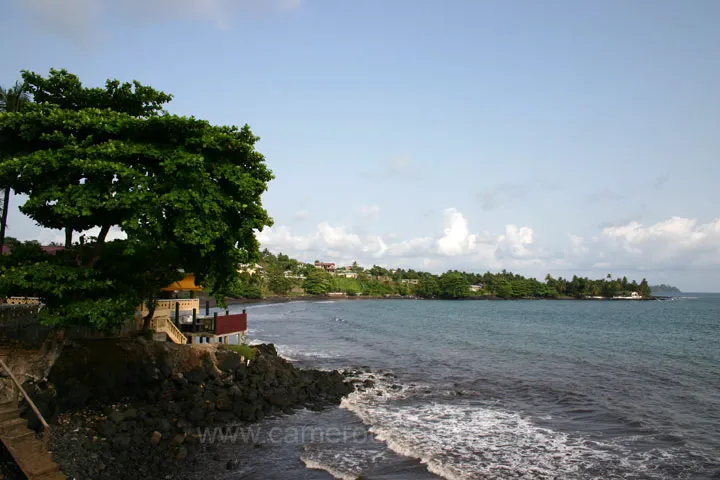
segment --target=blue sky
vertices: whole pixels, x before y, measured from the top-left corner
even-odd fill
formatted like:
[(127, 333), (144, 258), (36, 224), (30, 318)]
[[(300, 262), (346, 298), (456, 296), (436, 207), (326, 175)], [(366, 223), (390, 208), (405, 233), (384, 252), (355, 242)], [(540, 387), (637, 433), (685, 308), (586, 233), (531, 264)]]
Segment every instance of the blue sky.
[[(529, 275), (624, 275), (674, 283), (686, 290), (720, 290), (720, 28), (720, 3), (715, 0), (559, 1), (375, 1), (353, 2), (314, 0), (66, 0), (12, 0), (0, 19), (0, 31), (5, 49), (0, 67), (0, 83), (11, 84), (23, 68), (46, 73), (50, 67), (67, 68), (91, 86), (103, 83), (106, 78), (135, 79), (175, 95), (168, 111), (205, 118), (217, 124), (249, 124), (262, 139), (258, 147), (277, 176), (263, 200), (276, 224), (258, 235), (265, 246), (303, 259), (408, 266), (436, 271), (454, 268), (485, 271), (505, 268)], [(40, 230), (13, 211), (9, 235), (46, 241), (62, 235)]]

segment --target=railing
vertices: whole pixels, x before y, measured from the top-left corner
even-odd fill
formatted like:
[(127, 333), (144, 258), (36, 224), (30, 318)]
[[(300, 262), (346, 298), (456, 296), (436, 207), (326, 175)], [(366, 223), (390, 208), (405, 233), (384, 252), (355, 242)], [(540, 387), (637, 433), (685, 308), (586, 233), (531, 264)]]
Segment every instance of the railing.
[(42, 445), (43, 450), (47, 452), (48, 450), (51, 433), (50, 427), (40, 412), (37, 407), (6, 364), (0, 358), (0, 365), (8, 374), (15, 387), (16, 393), (16, 403), (19, 402), (20, 395), (22, 395), (30, 406), (44, 428), (43, 434)]
[(179, 307), (179, 310), (184, 311), (193, 310), (200, 311), (200, 303), (198, 297), (193, 299), (165, 299), (157, 301), (157, 309), (169, 309), (174, 311), (176, 308), (176, 303)]
[(172, 322), (169, 318), (165, 317), (157, 317), (152, 319), (151, 324), (152, 329), (158, 332), (163, 332), (167, 334), (174, 343), (179, 344), (187, 344), (187, 338)]

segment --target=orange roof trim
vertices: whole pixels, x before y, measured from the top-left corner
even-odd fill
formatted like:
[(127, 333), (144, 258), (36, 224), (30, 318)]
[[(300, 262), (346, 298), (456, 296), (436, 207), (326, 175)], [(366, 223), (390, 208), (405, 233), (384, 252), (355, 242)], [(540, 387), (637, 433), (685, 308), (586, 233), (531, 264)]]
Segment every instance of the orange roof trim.
[(162, 289), (164, 291), (176, 291), (180, 290), (189, 291), (202, 291), (203, 287), (195, 284), (195, 278), (194, 274), (186, 274), (182, 280), (175, 282), (167, 287)]

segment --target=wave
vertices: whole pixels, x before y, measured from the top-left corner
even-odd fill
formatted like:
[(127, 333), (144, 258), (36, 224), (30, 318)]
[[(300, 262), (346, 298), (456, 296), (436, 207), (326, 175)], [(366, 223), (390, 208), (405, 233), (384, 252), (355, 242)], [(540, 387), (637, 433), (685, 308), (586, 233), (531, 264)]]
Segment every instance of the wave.
[(279, 355), (289, 361), (299, 361), (313, 359), (327, 359), (336, 358), (339, 356), (325, 351), (311, 350), (302, 347), (276, 344), (274, 345)]
[(339, 480), (358, 480), (359, 475), (349, 472), (344, 471), (337, 467), (332, 464), (323, 463), (315, 459), (302, 455), (301, 459), (307, 468), (315, 470), (322, 470)]
[[(647, 467), (648, 457), (634, 457), (622, 445), (601, 443), (539, 426), (531, 419), (519, 414), (455, 397), (443, 397), (427, 385), (410, 386), (393, 384), (373, 375), (377, 382), (374, 387), (352, 393), (341, 403), (341, 407), (356, 414), (375, 436), (397, 454), (418, 459), (431, 472), (448, 480), (506, 478), (623, 478), (630, 472), (644, 471)], [(655, 453), (671, 458), (669, 450)], [(647, 478), (670, 478), (658, 473)], [(364, 374), (360, 379), (368, 379), (370, 375)]]
[(364, 474), (367, 470), (371, 470), (373, 466), (383, 462), (387, 458), (385, 448), (380, 444), (373, 448), (373, 446), (362, 446), (353, 442), (346, 446), (310, 443), (305, 446), (301, 459), (309, 469), (322, 470), (339, 480), (354, 480), (365, 478)]

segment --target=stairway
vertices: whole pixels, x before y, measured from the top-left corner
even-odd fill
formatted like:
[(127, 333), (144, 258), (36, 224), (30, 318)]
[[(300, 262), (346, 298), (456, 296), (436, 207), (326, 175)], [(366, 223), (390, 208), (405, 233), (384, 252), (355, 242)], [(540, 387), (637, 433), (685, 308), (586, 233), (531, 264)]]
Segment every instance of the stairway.
[(21, 417), (15, 401), (0, 403), (0, 439), (13, 457), (20, 468), (26, 475), (28, 480), (66, 480), (66, 476), (61, 472), (58, 465), (53, 461), (50, 452), (43, 452), (42, 441), (37, 438), (35, 433), (27, 427), (27, 421)]
[(170, 319), (169, 316), (164, 316), (160, 317), (154, 317), (151, 321), (151, 327), (156, 333), (163, 334), (173, 342), (177, 344), (187, 344), (187, 338)]

